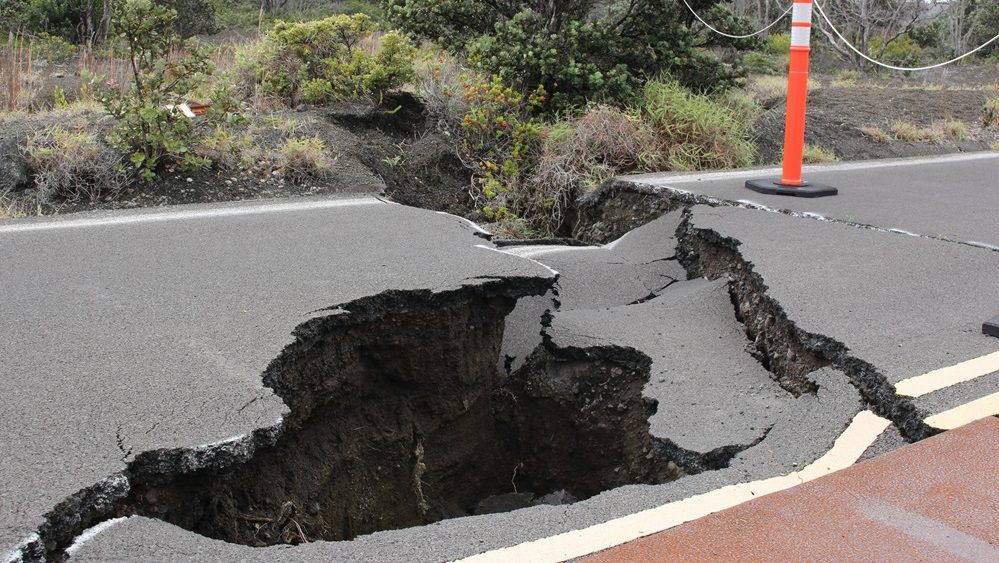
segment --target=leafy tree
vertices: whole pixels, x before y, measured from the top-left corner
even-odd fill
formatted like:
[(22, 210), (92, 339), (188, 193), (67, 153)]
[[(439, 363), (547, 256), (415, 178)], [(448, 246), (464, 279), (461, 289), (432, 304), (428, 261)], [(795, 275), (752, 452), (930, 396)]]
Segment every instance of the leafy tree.
[[(581, 105), (590, 100), (626, 101), (635, 98), (645, 80), (667, 72), (685, 85), (699, 89), (725, 88), (741, 76), (739, 70), (723, 62), (707, 48), (721, 44), (717, 35), (701, 33), (693, 17), (678, 0), (569, 0), (554, 2), (547, 0), (382, 0), (387, 16), (409, 34), (437, 41), (448, 50), (466, 55), (475, 67), (528, 91), (540, 85), (552, 95), (550, 109)], [(721, 29), (736, 32), (744, 30), (745, 24), (713, 0), (691, 0), (691, 5)]]

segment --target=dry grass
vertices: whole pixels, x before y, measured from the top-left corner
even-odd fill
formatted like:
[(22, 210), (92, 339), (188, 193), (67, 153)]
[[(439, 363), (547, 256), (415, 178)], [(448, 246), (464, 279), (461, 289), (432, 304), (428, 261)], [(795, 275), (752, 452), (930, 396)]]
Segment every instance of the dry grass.
[(56, 125), (30, 136), (24, 150), (34, 174), (35, 193), (38, 201), (49, 204), (64, 201), (77, 201), (82, 200), (97, 201), (105, 197), (113, 197), (122, 189), (125, 175), (121, 172), (122, 159), (121, 154), (97, 139), (96, 134), (87, 130), (85, 123), (65, 129), (62, 125)]
[(990, 148), (991, 150), (999, 152), (999, 141), (994, 141), (990, 146)]
[[(768, 76), (763, 75), (751, 77), (747, 89), (755, 97), (759, 99), (770, 99), (784, 96), (786, 92), (787, 82), (787, 78), (783, 76)], [(821, 87), (819, 81), (810, 78), (808, 81), (808, 91), (815, 91)]]
[(894, 140), (892, 136), (881, 128), (876, 126), (866, 126), (858, 128), (858, 129), (862, 134), (875, 141), (880, 143), (887, 144)]
[(901, 120), (897, 120), (891, 124), (891, 131), (897, 140), (913, 142), (933, 142), (939, 139), (939, 132), (931, 128), (921, 128), (914, 124)]
[(948, 118), (934, 122), (931, 126), (932, 130), (936, 132), (936, 138), (945, 138), (955, 140), (964, 140), (967, 136), (967, 127), (965, 123), (961, 121)]
[(29, 215), (27, 206), (24, 202), (13, 197), (8, 192), (0, 193), (0, 220), (20, 218), (25, 217)]
[(987, 99), (984, 105), (982, 114), (984, 127), (999, 127), (999, 97)]
[(310, 137), (306, 138), (289, 138), (278, 148), (274, 155), (274, 164), (279, 173), (292, 182), (300, 182), (312, 179), (324, 177), (330, 173), (337, 160), (337, 156), (327, 149), (325, 142), (320, 137)]
[(571, 122), (557, 124), (549, 128), (544, 148), (522, 192), (519, 204), (527, 208), (531, 217), (544, 217), (546, 223), (538, 226), (549, 234), (554, 233), (562, 224), (566, 210), (570, 208), (579, 191), (590, 189), (616, 174), (636, 170), (644, 153), (653, 143), (640, 129), (635, 119), (615, 108), (598, 105)]
[(7, 111), (26, 110), (31, 108), (39, 78), (34, 69), (33, 56), (33, 39), (9, 32), (7, 43), (0, 45), (0, 110)]

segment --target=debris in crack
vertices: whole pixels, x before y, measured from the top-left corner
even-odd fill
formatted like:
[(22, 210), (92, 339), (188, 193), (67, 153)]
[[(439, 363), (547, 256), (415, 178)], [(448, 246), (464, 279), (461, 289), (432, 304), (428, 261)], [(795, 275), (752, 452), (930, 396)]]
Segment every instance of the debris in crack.
[(703, 276), (709, 279), (728, 278), (732, 301), (761, 360), (784, 388), (796, 393), (813, 392), (816, 386), (806, 375), (824, 366), (834, 366), (845, 373), (874, 411), (879, 415), (892, 420), (907, 439), (914, 441), (923, 439), (938, 432), (923, 423), (923, 417), (911, 402), (897, 395), (892, 384), (872, 365), (849, 354), (843, 344), (825, 336), (803, 332), (789, 320), (780, 304), (768, 296), (766, 284), (750, 263), (743, 259), (738, 250), (741, 242), (712, 230), (698, 228), (692, 221), (691, 210), (686, 210), (677, 231), (677, 256), (691, 277)]
[(773, 427), (771, 426), (764, 431), (758, 438), (747, 444), (736, 444), (719, 447), (705, 453), (701, 453), (685, 449), (665, 438), (655, 438), (654, 445), (658, 456), (674, 460), (685, 473), (693, 475), (699, 473), (727, 468), (732, 459), (740, 453), (762, 442), (767, 436)]

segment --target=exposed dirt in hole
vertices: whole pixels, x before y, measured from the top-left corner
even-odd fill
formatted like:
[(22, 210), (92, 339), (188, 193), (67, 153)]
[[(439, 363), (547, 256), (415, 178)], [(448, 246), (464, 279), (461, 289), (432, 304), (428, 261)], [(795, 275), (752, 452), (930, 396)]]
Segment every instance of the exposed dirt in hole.
[[(555, 494), (564, 499), (583, 499), (607, 489), (631, 483), (661, 483), (682, 475), (675, 464), (654, 454), (648, 421), (656, 406), (641, 396), (649, 375), (650, 359), (636, 351), (622, 348), (556, 349), (550, 344), (537, 349), (525, 367), (509, 377), (496, 370), (506, 317), (516, 300), (504, 294), (463, 291), (447, 297), (421, 292), (380, 296), (380, 301), (309, 322), (298, 330), (298, 341), (269, 368), (264, 380), (292, 409), (275, 444), (258, 450), (247, 462), (180, 474), (159, 468), (154, 472), (133, 471), (131, 493), (113, 511), (119, 515), (139, 514), (159, 518), (206, 536), (256, 546), (323, 540), (344, 540), (375, 531), (412, 526), (474, 513), (484, 499), (511, 493)], [(359, 315), (363, 322), (343, 322), (345, 317)]]

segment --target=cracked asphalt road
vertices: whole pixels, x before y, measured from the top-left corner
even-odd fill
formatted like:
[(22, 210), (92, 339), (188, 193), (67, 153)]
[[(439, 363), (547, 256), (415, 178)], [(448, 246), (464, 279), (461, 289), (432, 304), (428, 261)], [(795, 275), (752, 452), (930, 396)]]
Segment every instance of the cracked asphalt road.
[(729, 202), (745, 202), (797, 213), (805, 213), (845, 222), (899, 230), (922, 236), (985, 245), (999, 251), (999, 222), (994, 215), (999, 207), (999, 191), (996, 187), (996, 179), (999, 175), (999, 153), (970, 153), (942, 157), (858, 162), (805, 167), (804, 176), (807, 181), (839, 187), (839, 196), (811, 199), (759, 194), (744, 188), (745, 179), (779, 177), (778, 169), (745, 170), (691, 174), (649, 174), (624, 177), (619, 181), (654, 190), (677, 190)]
[(317, 310), (388, 290), (425, 289), (437, 291), (478, 284), (492, 277), (518, 276), (548, 278), (554, 275), (543, 266), (480, 246), (485, 242), (464, 219), (369, 199), (274, 210), (260, 204), (187, 208), (158, 213), (108, 214), (0, 224), (0, 319), (0, 377), (6, 389), (0, 398), (0, 546), (5, 554), (37, 529), (46, 513), (68, 496), (119, 471), (134, 454), (153, 449), (191, 447), (230, 440), (278, 423), (286, 412), (285, 404), (262, 384), (261, 373), (292, 339), (291, 331)]
[[(768, 428), (763, 441), (735, 454), (728, 466), (659, 485), (628, 485), (568, 506), (535, 506), (515, 512), (447, 520), (419, 528), (378, 532), (352, 541), (255, 548), (213, 540), (153, 519), (136, 516), (113, 522), (72, 549), (72, 560), (370, 560), (452, 560), (593, 525), (736, 483), (787, 473), (822, 456), (866, 403), (841, 370), (826, 367), (808, 374), (819, 390), (795, 398), (779, 390), (752, 356), (721, 282), (658, 282), (686, 277), (674, 258), (680, 213), (669, 214), (603, 248), (530, 247), (493, 249), (468, 222), (454, 217), (365, 199), (194, 207), (10, 222), (0, 225), (0, 283), (6, 298), (0, 302), (0, 373), (8, 391), (0, 400), (0, 545), (5, 553), (34, 532), (47, 512), (68, 495), (114, 474), (138, 453), (155, 448), (191, 448), (227, 440), (276, 423), (286, 413), (283, 403), (261, 384), (260, 373), (292, 339), (290, 331), (321, 309), (390, 289), (446, 290), (511, 275), (547, 279), (560, 272), (559, 295), (525, 298), (506, 322), (527, 337), (503, 347), (516, 360), (540, 343), (541, 313), (552, 309), (552, 346), (568, 346), (589, 339), (635, 346), (653, 359), (655, 372), (645, 395), (660, 400), (653, 431), (697, 452), (761, 437), (745, 428)], [(999, 253), (983, 248), (755, 209), (695, 206), (686, 219), (690, 227), (738, 242), (737, 252), (765, 282), (767, 292), (801, 331), (841, 341), (853, 356), (873, 365), (891, 384), (999, 350), (999, 340), (980, 335), (981, 322), (999, 312)], [(928, 196), (905, 209), (907, 229), (933, 236), (949, 231), (959, 240), (999, 240), (992, 214)], [(996, 391), (995, 372), (925, 395), (912, 402), (927, 415)], [(878, 208), (851, 196), (840, 203), (829, 200), (823, 216), (835, 217), (843, 205), (867, 213), (855, 222), (890, 225), (887, 203)], [(670, 393), (670, 387), (710, 380), (720, 386), (699, 402), (713, 410), (674, 408), (691, 400), (689, 388)], [(868, 448), (869, 455), (895, 449), (904, 442), (894, 426)], [(849, 168), (831, 178), (841, 182), (863, 173)], [(725, 342), (717, 351), (703, 343), (705, 334)], [(933, 213), (950, 213), (940, 233)], [(779, 200), (788, 209), (811, 202)], [(990, 156), (968, 161), (992, 167)], [(698, 435), (698, 424), (714, 430)]]

